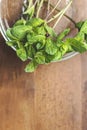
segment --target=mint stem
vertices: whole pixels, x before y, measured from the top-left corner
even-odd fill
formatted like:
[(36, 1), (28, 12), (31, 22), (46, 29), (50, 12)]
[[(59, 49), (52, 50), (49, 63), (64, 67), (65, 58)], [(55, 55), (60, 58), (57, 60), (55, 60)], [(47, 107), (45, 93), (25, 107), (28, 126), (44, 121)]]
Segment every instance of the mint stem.
[(65, 7), (67, 8), (63, 9), (62, 13), (58, 19), (57, 20), (53, 27), (54, 28), (55, 28), (62, 17), (68, 9), (72, 3), (72, 1)]
[(49, 16), (53, 13), (61, 1), (62, 0), (58, 0), (55, 7), (53, 9), (48, 15), (46, 18), (46, 20), (47, 20)]
[[(76, 22), (70, 17), (68, 15), (64, 14), (64, 16), (68, 19), (76, 26)], [(60, 12), (62, 10), (56, 9), (54, 9), (58, 12)], [(51, 4), (49, 5), (53, 8), (55, 7)]]
[(40, 4), (39, 2), (39, 8), (38, 8), (36, 17), (38, 18), (40, 13), (41, 8), (43, 5), (44, 0), (41, 0)]
[(48, 0), (48, 4), (47, 11), (47, 16), (48, 16), (50, 9), (50, 0)]
[(54, 16), (49, 20), (46, 22), (48, 23), (52, 22), (54, 20), (62, 14), (63, 10), (61, 11), (57, 14)]

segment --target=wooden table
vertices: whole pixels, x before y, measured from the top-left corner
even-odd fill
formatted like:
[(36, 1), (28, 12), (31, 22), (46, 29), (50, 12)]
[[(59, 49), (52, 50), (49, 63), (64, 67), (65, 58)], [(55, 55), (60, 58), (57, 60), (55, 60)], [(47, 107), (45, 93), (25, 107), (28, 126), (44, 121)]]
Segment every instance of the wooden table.
[(65, 61), (58, 63), (53, 63), (49, 65), (42, 65), (38, 68), (36, 72), (31, 74), (28, 74), (23, 71), (24, 67), (25, 64), (20, 61), (15, 54), (15, 52), (5, 45), (5, 41), (4, 43), (3, 39), (0, 45), (0, 130), (87, 130), (87, 122), (86, 124), (87, 118), (87, 53), (86, 53), (82, 55), (78, 55), (66, 61)]
[[(80, 54), (66, 61), (61, 62), (57, 63), (52, 63), (48, 65), (40, 65), (36, 72), (30, 74), (25, 73), (23, 69), (26, 63), (22, 63), (17, 57), (14, 51), (5, 45), (4, 39), (0, 40), (0, 130), (87, 130), (87, 53), (85, 53), (81, 55)], [(79, 19), (82, 15), (79, 16), (79, 10), (85, 6), (86, 11), (87, 9), (87, 8), (83, 1), (79, 0), (79, 3), (74, 0), (79, 6), (76, 18)], [(83, 0), (86, 2), (87, 4), (87, 0)]]

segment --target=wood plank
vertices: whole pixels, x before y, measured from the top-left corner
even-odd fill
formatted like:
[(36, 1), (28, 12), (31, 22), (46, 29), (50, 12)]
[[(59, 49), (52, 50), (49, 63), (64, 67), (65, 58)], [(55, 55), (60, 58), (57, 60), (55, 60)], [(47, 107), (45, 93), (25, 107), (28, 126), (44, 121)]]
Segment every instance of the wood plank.
[(0, 129), (3, 130), (20, 130), (18, 129), (25, 130), (39, 130), (37, 129), (45, 130), (49, 130), (47, 129), (54, 130), (52, 129), (59, 130), (57, 129), (64, 130), (81, 130), (81, 128), (82, 122), (81, 124), (82, 116), (82, 97), (81, 78), (81, 56), (79, 55), (73, 58), (63, 62), (57, 63), (53, 63), (46, 66), (42, 65), (38, 68), (36, 72), (32, 74), (28, 74), (24, 73), (23, 69), (25, 64), (24, 64), (17, 58), (15, 54), (10, 48), (3, 44), (0, 44), (0, 118)]
[[(40, 65), (39, 67), (34, 73), (30, 74), (26, 74), (23, 69), (26, 63), (22, 63), (17, 57), (14, 51), (5, 45), (5, 41), (1, 38), (0, 39), (0, 130), (54, 130), (87, 130), (87, 108), (86, 110), (87, 104), (87, 53), (81, 54), (83, 55), (78, 55), (66, 61), (61, 62), (57, 63), (52, 63), (48, 65)], [(75, 0), (73, 0), (74, 6), (73, 12), (73, 16), (72, 17), (77, 21), (78, 21), (87, 17), (87, 13), (86, 15), (87, 10), (86, 5), (87, 7), (87, 0), (79, 0), (79, 2)], [(84, 11), (82, 11), (83, 9), (84, 7)]]
[(36, 82), (35, 89), (35, 101), (36, 119), (36, 129), (46, 130), (50, 129), (51, 130), (55, 129), (56, 130), (83, 130), (81, 129), (82, 121), (81, 123), (82, 117), (82, 97), (81, 78), (81, 59), (80, 55), (79, 55), (75, 57), (67, 61), (66, 61), (59, 63), (55, 63), (45, 66), (40, 66), (40, 68), (35, 72), (36, 79), (35, 84)]
[(82, 86), (81, 84), (82, 88), (82, 130), (87, 130), (87, 122), (86, 124), (87, 118), (87, 54), (83, 54), (85, 55), (82, 55), (81, 62), (81, 67), (82, 65), (81, 70), (82, 84), (81, 82)]
[(17, 57), (13, 51), (5, 45), (1, 44), (0, 45), (0, 130), (20, 130), (18, 129), (25, 130), (34, 130), (34, 114), (33, 116), (34, 110), (34, 83), (33, 74), (26, 74), (23, 69), (24, 67), (22, 63)]

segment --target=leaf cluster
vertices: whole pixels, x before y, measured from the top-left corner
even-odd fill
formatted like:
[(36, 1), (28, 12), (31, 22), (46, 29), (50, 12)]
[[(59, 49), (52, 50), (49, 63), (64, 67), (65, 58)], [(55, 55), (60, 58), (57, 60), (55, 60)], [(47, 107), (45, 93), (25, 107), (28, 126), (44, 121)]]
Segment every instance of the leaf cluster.
[(39, 18), (33, 18), (27, 21), (23, 19), (17, 21), (12, 28), (9, 28), (6, 33), (9, 40), (7, 41), (7, 45), (16, 49), (16, 53), (19, 58), (23, 61), (25, 61), (29, 59), (31, 59), (31, 62), (26, 66), (25, 71), (28, 72), (32, 72), (36, 69), (39, 64), (45, 64), (62, 59), (63, 57), (66, 53), (74, 51), (82, 53), (86, 51), (87, 49), (87, 21), (82, 22), (77, 24), (77, 26), (79, 30), (78, 34), (73, 38), (65, 38), (68, 34), (70, 31), (70, 29), (66, 29), (58, 35), (56, 34), (52, 28), (47, 25), (45, 21)]

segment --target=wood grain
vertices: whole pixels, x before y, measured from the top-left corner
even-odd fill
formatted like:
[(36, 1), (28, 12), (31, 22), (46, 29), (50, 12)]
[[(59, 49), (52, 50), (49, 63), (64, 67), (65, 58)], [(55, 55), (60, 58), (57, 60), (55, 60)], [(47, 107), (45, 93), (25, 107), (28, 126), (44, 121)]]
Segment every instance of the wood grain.
[[(46, 130), (50, 129), (51, 130), (55, 129), (56, 130), (79, 130), (81, 129), (81, 124), (82, 116), (81, 118), (82, 113), (81, 94), (81, 82), (78, 81), (81, 81), (81, 67), (80, 56), (76, 56), (78, 57), (75, 57), (70, 60), (64, 62), (51, 64), (47, 66), (42, 66), (37, 70), (36, 75), (36, 90), (35, 94), (36, 100), (36, 105), (37, 117), (36, 115), (37, 122), (36, 120), (37, 129)], [(38, 121), (41, 127), (39, 129), (38, 126)]]
[[(52, 63), (48, 65), (41, 65), (34, 73), (30, 74), (25, 73), (23, 69), (26, 63), (22, 63), (17, 57), (14, 51), (5, 45), (5, 41), (1, 38), (0, 39), (0, 130), (87, 130), (87, 75), (87, 53), (85, 53), (81, 55), (80, 54), (66, 61), (56, 63)], [(72, 17), (77, 21), (78, 21), (83, 18), (83, 14), (85, 19), (87, 15), (84, 13), (87, 10), (86, 5), (87, 1), (85, 0), (84, 1), (80, 0), (79, 1), (73, 0), (75, 7), (79, 7), (74, 9), (74, 13), (76, 14)], [(79, 15), (80, 10), (84, 7), (85, 11)]]
[(33, 120), (34, 106), (33, 108), (34, 102), (34, 83), (33, 74), (28, 74), (24, 73), (23, 68), (22, 62), (18, 59), (17, 58), (15, 54), (12, 50), (5, 46), (3, 42), (1, 45), (0, 43), (0, 130), (20, 130), (18, 129), (25, 130), (29, 130), (34, 129)]
[[(85, 130), (87, 129), (86, 122), (86, 117), (87, 119), (86, 112), (86, 81), (86, 66), (87, 62), (86, 57), (87, 53), (82, 55), (78, 55), (75, 57), (66, 61), (58, 63), (53, 63), (49, 65), (45, 66), (45, 65), (40, 66), (35, 73), (30, 74), (26, 74), (23, 70), (25, 64), (24, 64), (18, 59), (13, 51), (3, 43), (0, 46), (0, 130), (38, 130), (38, 129), (43, 130), (54, 130), (52, 129), (58, 130)], [(82, 128), (83, 125), (83, 129)]]

